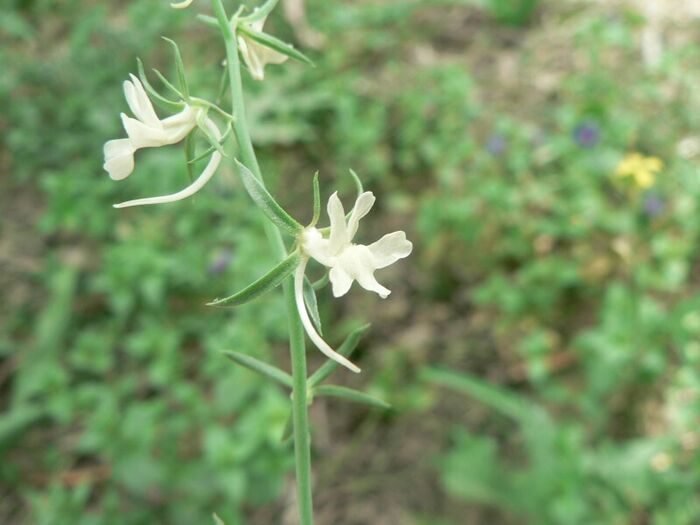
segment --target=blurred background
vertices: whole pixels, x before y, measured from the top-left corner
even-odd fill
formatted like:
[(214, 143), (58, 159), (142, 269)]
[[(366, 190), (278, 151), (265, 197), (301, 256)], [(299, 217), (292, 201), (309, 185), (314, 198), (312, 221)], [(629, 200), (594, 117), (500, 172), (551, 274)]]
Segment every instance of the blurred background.
[[(405, 228), (414, 244), (414, 254), (379, 275), (394, 294), (385, 302), (355, 287), (342, 301), (319, 294), (327, 339), (334, 344), (367, 320), (373, 324), (355, 356), (364, 374), (337, 373), (334, 381), (370, 392), (394, 405), (388, 413), (334, 399), (317, 399), (311, 408), (317, 521), (322, 525), (647, 525), (700, 524), (700, 283), (698, 242), (700, 238), (700, 7), (697, 1), (451, 0), (282, 0), (266, 29), (309, 53), (317, 68), (292, 63), (269, 67), (264, 83), (246, 82), (252, 130), (264, 171), (284, 206), (303, 222), (311, 217), (311, 175), (319, 169), (324, 198), (338, 188), (347, 206), (355, 199), (350, 167), (380, 199), (361, 232), (369, 242), (386, 232)], [(221, 349), (242, 351), (289, 369), (282, 299), (276, 293), (235, 310), (209, 309), (204, 304), (257, 278), (272, 262), (260, 220), (229, 163), (196, 198), (168, 206), (115, 210), (111, 203), (178, 190), (188, 181), (181, 147), (140, 152), (135, 174), (116, 184), (102, 170), (102, 143), (123, 135), (118, 113), (126, 110), (121, 84), (136, 67), (136, 57), (172, 76), (172, 55), (161, 34), (180, 42), (194, 94), (215, 100), (223, 56), (219, 36), (193, 16), (210, 8), (202, 0), (186, 11), (171, 10), (165, 0), (3, 0), (0, 26), (0, 523), (11, 525), (201, 524), (217, 512), (228, 525), (295, 524), (293, 455), (282, 437), (289, 413), (288, 394), (221, 357)], [(309, 348), (312, 369), (322, 362), (320, 353)]]

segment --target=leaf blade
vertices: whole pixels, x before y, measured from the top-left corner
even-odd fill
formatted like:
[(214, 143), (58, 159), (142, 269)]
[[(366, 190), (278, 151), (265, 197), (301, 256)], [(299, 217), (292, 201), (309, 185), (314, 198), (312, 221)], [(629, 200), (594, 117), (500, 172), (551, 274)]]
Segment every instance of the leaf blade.
[(235, 363), (245, 367), (269, 379), (271, 379), (281, 385), (289, 388), (293, 388), (293, 380), (291, 375), (276, 367), (251, 356), (239, 352), (227, 350), (223, 352), (226, 357)]
[(245, 188), (253, 200), (273, 223), (281, 229), (294, 236), (298, 235), (303, 229), (302, 225), (292, 218), (273, 198), (258, 178), (254, 176), (248, 168), (236, 159), (236, 163), (239, 169)]
[(292, 46), (266, 33), (256, 31), (249, 26), (242, 23), (237, 29), (251, 39), (260, 44), (308, 65), (314, 67), (315, 66), (312, 60)]
[[(355, 349), (360, 339), (371, 325), (367, 324), (356, 329), (348, 335), (341, 345), (337, 348), (337, 352), (347, 358)], [(328, 360), (320, 367), (308, 378), (307, 382), (308, 388), (315, 388), (334, 372), (340, 365), (336, 361)]]
[(225, 298), (216, 299), (206, 304), (209, 306), (234, 306), (246, 303), (270, 291), (280, 285), (297, 267), (301, 260), (299, 252), (295, 251), (264, 275), (243, 289)]
[(314, 390), (315, 396), (328, 396), (341, 398), (350, 401), (365, 404), (386, 410), (391, 408), (390, 404), (380, 399), (360, 391), (355, 390), (350, 388), (337, 385), (321, 385)]

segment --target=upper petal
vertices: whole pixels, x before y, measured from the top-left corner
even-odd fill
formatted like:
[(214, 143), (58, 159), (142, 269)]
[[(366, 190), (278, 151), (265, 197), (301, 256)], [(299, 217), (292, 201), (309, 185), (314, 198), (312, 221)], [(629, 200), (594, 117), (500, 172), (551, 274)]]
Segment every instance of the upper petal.
[(149, 126), (154, 127), (159, 127), (160, 123), (152, 104), (139, 79), (131, 73), (130, 75), (131, 81), (124, 81), (124, 88), (125, 97), (130, 108), (134, 115), (140, 120)]
[(157, 147), (168, 143), (166, 134), (162, 127), (152, 127), (147, 125), (139, 120), (127, 116), (126, 114), (122, 113), (121, 116), (123, 124), (129, 138), (135, 149), (146, 147)]
[(334, 192), (329, 199), (327, 206), (327, 211), (330, 221), (329, 253), (335, 254), (350, 243), (350, 238), (345, 220), (345, 213), (341, 202), (336, 192)]
[(360, 219), (364, 217), (372, 208), (376, 200), (372, 192), (363, 192), (357, 199), (349, 218), (347, 227), (349, 240), (352, 240), (357, 230)]
[(388, 266), (400, 259), (408, 256), (412, 250), (412, 243), (406, 239), (405, 231), (397, 231), (386, 235), (374, 243), (368, 246), (374, 260), (374, 264), (377, 269), (383, 268)]

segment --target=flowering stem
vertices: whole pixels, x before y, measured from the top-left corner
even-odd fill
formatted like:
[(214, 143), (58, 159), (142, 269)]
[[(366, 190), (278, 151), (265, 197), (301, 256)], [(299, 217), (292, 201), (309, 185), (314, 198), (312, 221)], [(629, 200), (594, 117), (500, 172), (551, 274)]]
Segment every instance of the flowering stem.
[[(313, 525), (313, 512), (311, 482), (310, 436), (307, 408), (307, 394), (306, 385), (307, 373), (304, 332), (296, 307), (292, 280), (291, 276), (283, 285), (288, 321), (293, 383), (292, 404), (298, 505), (301, 525)], [(247, 125), (239, 59), (236, 39), (221, 0), (212, 0), (212, 4), (225, 44), (232, 101), (232, 107), (235, 120), (233, 125), (243, 164), (264, 184), (262, 175), (252, 143)], [(287, 252), (279, 230), (270, 221), (264, 221), (266, 234), (278, 260), (287, 258)]]

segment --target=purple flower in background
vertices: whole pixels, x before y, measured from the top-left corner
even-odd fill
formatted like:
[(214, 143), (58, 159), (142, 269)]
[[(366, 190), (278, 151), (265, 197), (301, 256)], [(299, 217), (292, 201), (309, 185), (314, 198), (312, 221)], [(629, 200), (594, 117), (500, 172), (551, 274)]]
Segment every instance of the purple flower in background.
[(665, 207), (665, 203), (661, 196), (656, 193), (649, 193), (644, 197), (643, 204), (643, 210), (646, 215), (650, 217), (655, 217), (659, 215), (664, 211)]
[(574, 129), (573, 136), (574, 139), (578, 145), (584, 148), (590, 148), (596, 145), (600, 139), (600, 127), (594, 122), (588, 121), (580, 124)]
[(507, 142), (504, 136), (497, 134), (493, 134), (488, 138), (486, 145), (486, 150), (491, 154), (495, 156), (499, 156), (504, 153), (507, 147)]
[(227, 249), (223, 249), (216, 253), (211, 262), (209, 266), (209, 273), (216, 276), (223, 274), (227, 270), (231, 263), (233, 259), (233, 252)]

